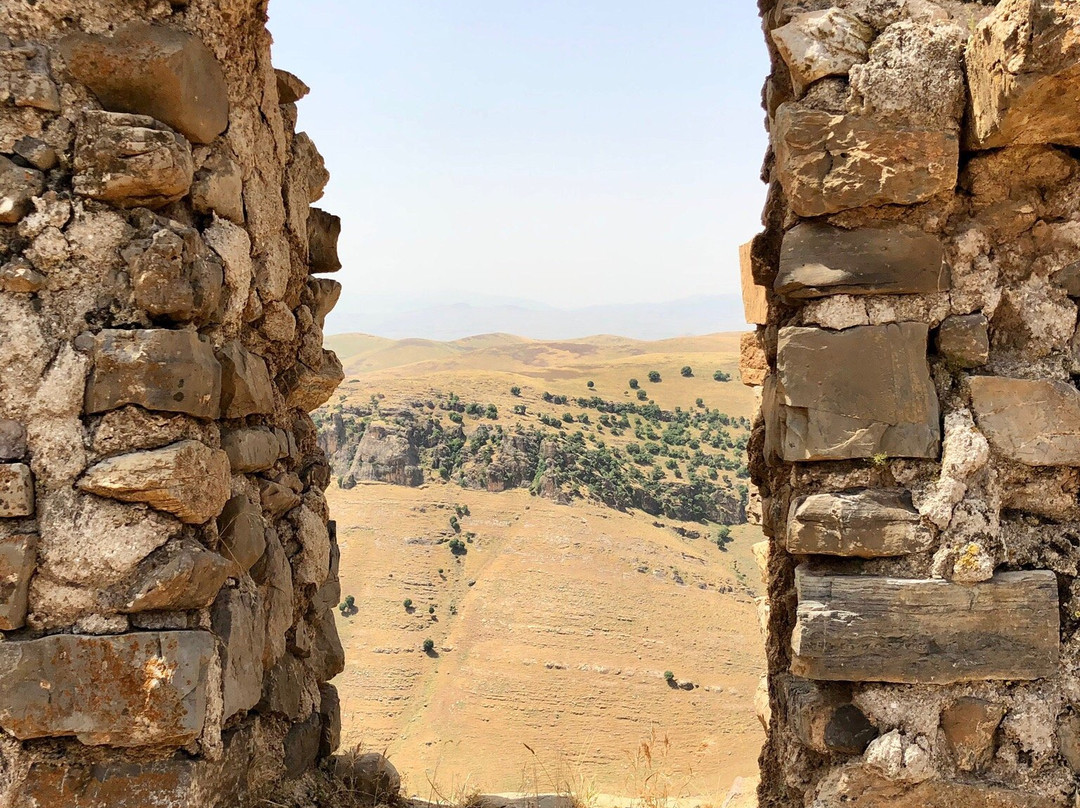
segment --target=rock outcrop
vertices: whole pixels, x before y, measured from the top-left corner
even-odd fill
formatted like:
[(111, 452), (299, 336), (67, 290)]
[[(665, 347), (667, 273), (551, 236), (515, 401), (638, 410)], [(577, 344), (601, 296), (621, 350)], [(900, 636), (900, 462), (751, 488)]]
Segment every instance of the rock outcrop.
[[(0, 513), (0, 804), (18, 806), (213, 808), (262, 804), (288, 778), (311, 777), (341, 737), (338, 701), (329, 681), (344, 664), (332, 614), (338, 598), (335, 540), (327, 525), (325, 458), (308, 412), (326, 401), (342, 376), (335, 356), (322, 348), (322, 323), (341, 287), (311, 274), (336, 269), (337, 217), (313, 208), (329, 178), (312, 140), (293, 131), (302, 82), (282, 80), (270, 64), (264, 2), (153, 3), (88, 0), (80, 4), (2, 3), (0, 7), (0, 342)], [(283, 665), (296, 710), (280, 710)], [(287, 652), (293, 637), (309, 638), (301, 657)]]

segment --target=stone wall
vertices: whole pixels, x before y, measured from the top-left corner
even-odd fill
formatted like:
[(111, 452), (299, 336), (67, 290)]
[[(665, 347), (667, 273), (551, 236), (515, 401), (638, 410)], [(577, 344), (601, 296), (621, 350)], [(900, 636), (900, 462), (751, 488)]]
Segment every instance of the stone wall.
[(338, 220), (314, 207), (329, 177), (309, 137), (293, 131), (304, 84), (271, 66), (265, 0), (4, 0), (0, 13), (0, 806), (237, 806), (310, 769), (338, 743), (338, 698), (328, 682), (344, 665), (332, 612), (339, 599), (336, 544), (323, 493), (330, 473), (308, 413), (328, 398), (343, 375), (335, 356), (322, 348), (322, 324), (341, 287), (313, 273), (335, 271)]
[(985, 806), (1004, 808), (1080, 805), (1080, 396), (1075, 382), (1080, 370), (1080, 4), (1072, 0), (1003, 0), (998, 3), (915, 0), (759, 0), (774, 69), (763, 93), (772, 143), (762, 174), (770, 186), (763, 231), (750, 248), (751, 292), (767, 297), (768, 315), (743, 347), (744, 381), (761, 386), (762, 408), (751, 443), (751, 467), (768, 539), (768, 741), (762, 755), (761, 805), (830, 808)]

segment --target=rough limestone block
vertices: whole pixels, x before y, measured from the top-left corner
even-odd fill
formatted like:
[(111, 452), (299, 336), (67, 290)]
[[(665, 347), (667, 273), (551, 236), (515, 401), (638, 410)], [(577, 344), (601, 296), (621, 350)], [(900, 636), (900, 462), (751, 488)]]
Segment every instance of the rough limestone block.
[(336, 688), (328, 683), (322, 683), (319, 688), (320, 694), (320, 701), (319, 712), (321, 720), (320, 746), (318, 756), (322, 758), (327, 757), (335, 752), (340, 744), (341, 736), (341, 720), (340, 699)]
[(212, 212), (242, 226), (245, 219), (243, 201), (243, 180), (240, 168), (230, 159), (220, 152), (216, 152), (207, 160), (196, 174), (191, 190), (192, 204), (196, 211), (208, 214)]
[(131, 281), (136, 305), (148, 313), (151, 318), (169, 323), (193, 322), (203, 324), (211, 320), (219, 308), (224, 280), (222, 264), (207, 247), (196, 230), (180, 226), (164, 227), (154, 221), (147, 224), (148, 237), (135, 240), (122, 251)]
[(798, 677), (784, 677), (782, 697), (796, 735), (804, 745), (822, 754), (838, 753), (852, 755), (862, 754), (870, 743), (879, 735), (879, 731), (856, 706), (841, 692)]
[(300, 504), (300, 496), (282, 484), (260, 478), (258, 482), (260, 490), (260, 500), (262, 509), (275, 519)]
[(995, 450), (1009, 458), (1031, 466), (1080, 466), (1080, 392), (1069, 383), (1053, 380), (1032, 380), (990, 376), (978, 376), (969, 378), (974, 413), (979, 427)]
[(174, 514), (185, 523), (202, 524), (219, 514), (228, 499), (231, 479), (228, 458), (225, 453), (197, 441), (184, 440), (159, 449), (136, 452), (107, 459), (91, 467), (77, 483), (79, 490), (122, 501), (145, 503), (156, 509)]
[(24, 217), (32, 207), (32, 198), (39, 195), (43, 192), (45, 184), (44, 176), (41, 171), (31, 168), (25, 168), (16, 164), (6, 157), (0, 155), (0, 224), (14, 224)]
[(343, 288), (340, 283), (331, 279), (311, 277), (307, 284), (312, 296), (310, 307), (314, 320), (320, 328), (324, 328), (326, 315), (336, 306)]
[(222, 383), (220, 416), (226, 418), (240, 418), (250, 415), (272, 413), (274, 408), (273, 387), (265, 359), (247, 350), (237, 340), (224, 345), (216, 354), (222, 369)]
[(209, 143), (228, 126), (229, 118), (228, 91), (220, 64), (206, 45), (190, 34), (174, 28), (136, 22), (124, 25), (112, 36), (72, 34), (61, 41), (60, 48), (72, 76), (90, 88), (106, 110), (151, 116), (167, 124), (195, 143)]
[(768, 297), (766, 288), (755, 281), (753, 273), (753, 241), (740, 245), (739, 250), (742, 297), (745, 321), (751, 325), (761, 325), (768, 323)]
[(248, 473), (262, 471), (272, 467), (279, 457), (279, 442), (274, 432), (267, 427), (256, 427), (222, 430), (222, 448), (229, 458), (233, 473)]
[(800, 223), (787, 232), (783, 240), (779, 269), (774, 286), (776, 292), (791, 298), (815, 298), (835, 294), (930, 294), (950, 289), (950, 272), (945, 260), (944, 249), (939, 239), (911, 226), (899, 226), (846, 230), (819, 223)]
[(0, 291), (19, 293), (30, 293), (37, 292), (47, 284), (47, 277), (36, 270), (30, 262), (20, 256), (0, 266)]
[(941, 728), (951, 753), (958, 767), (964, 771), (974, 771), (982, 769), (990, 764), (995, 750), (994, 740), (997, 729), (1005, 714), (1004, 705), (972, 697), (961, 697), (944, 708), (941, 717)]
[(309, 242), (309, 268), (311, 273), (335, 272), (341, 269), (341, 263), (338, 256), (337, 245), (341, 230), (341, 221), (339, 217), (317, 208), (312, 207), (307, 222)]
[(820, 783), (815, 794), (807, 799), (807, 808), (834, 808), (841, 805), (845, 808), (947, 808), (1061, 808), (1062, 803), (1036, 793), (1029, 789), (1018, 790), (991, 785), (952, 782), (935, 778), (918, 782), (890, 779), (874, 767), (861, 763), (854, 763), (831, 771)]
[(263, 682), (262, 698), (257, 708), (261, 713), (276, 713), (294, 721), (303, 717), (307, 679), (304, 663), (290, 653), (285, 653), (276, 665), (266, 673)]
[(807, 86), (820, 79), (829, 76), (846, 76), (852, 66), (866, 60), (869, 46), (876, 32), (853, 15), (838, 7), (796, 15), (785, 25), (771, 31), (772, 39), (790, 72), (795, 93), (800, 97)]
[(813, 328), (784, 328), (779, 331), (775, 405), (770, 427), (772, 444), (786, 462), (874, 457), (883, 454), (889, 457), (937, 457), (940, 439), (939, 409), (926, 358), (928, 327), (920, 323), (899, 323), (880, 326), (865, 326), (834, 332)]
[(59, 94), (50, 74), (46, 49), (41, 45), (34, 43), (10, 43), (5, 36), (0, 39), (0, 102), (13, 101), (17, 107), (29, 107), (49, 112), (59, 112), (61, 108)]
[(41, 171), (48, 171), (57, 166), (59, 162), (59, 157), (55, 149), (40, 139), (30, 136), (24, 136), (17, 141), (14, 146), (15, 153), (31, 164), (35, 168)]
[(796, 214), (805, 217), (813, 217), (864, 206), (893, 204), (912, 205), (953, 189), (957, 180), (959, 157), (959, 140), (955, 133), (939, 129), (890, 126), (859, 115), (837, 115), (787, 102), (778, 108), (772, 130), (778, 177)]
[(211, 419), (219, 416), (221, 395), (221, 368), (209, 343), (202, 341), (195, 331), (156, 330), (105, 330), (96, 335), (94, 347), (94, 367), (88, 380), (85, 409), (88, 414), (103, 412), (129, 404), (136, 404), (147, 409), (180, 413)]
[(787, 526), (787, 548), (790, 553), (800, 555), (817, 554), (866, 558), (899, 556), (926, 550), (933, 540), (933, 534), (923, 525), (919, 514), (912, 504), (910, 494), (907, 490), (888, 489), (843, 492), (832, 494), (817, 494), (801, 497), (792, 503)]
[(168, 543), (143, 561), (133, 575), (133, 583), (128, 586), (118, 607), (118, 611), (131, 614), (148, 611), (172, 611), (202, 609), (212, 603), (228, 577), (237, 575), (239, 571), (235, 563), (218, 553), (212, 552), (193, 540), (183, 539)]
[(968, 44), (966, 61), (971, 98), (972, 127), (968, 137), (975, 148), (995, 148), (1008, 145), (1048, 143), (1073, 146), (1080, 146), (1080, 39), (1075, 34), (1080, 28), (1080, 4), (1058, 0), (1003, 0), (991, 14), (980, 22)]
[(79, 126), (76, 140), (73, 185), (75, 192), (86, 197), (123, 208), (145, 207), (155, 209), (179, 200), (187, 194), (192, 183), (194, 170), (190, 145), (184, 138), (154, 119), (146, 116), (87, 110)]
[(33, 477), (30, 469), (27, 465), (20, 463), (0, 464), (0, 516), (5, 518), (31, 516), (35, 513), (34, 498), (34, 486)]
[(280, 69), (275, 69), (275, 73), (279, 104), (288, 104), (295, 103), (303, 98), (310, 92), (310, 88), (300, 79), (290, 72)]
[(227, 502), (218, 519), (218, 526), (221, 553), (236, 564), (244, 571), (248, 571), (262, 556), (266, 549), (265, 526), (263, 520), (261, 507), (251, 502), (246, 495), (237, 495)]
[(1074, 774), (1080, 774), (1080, 715), (1074, 712), (1069, 712), (1060, 718), (1057, 729), (1058, 745), (1057, 743), (1058, 752), (1065, 760)]
[(802, 567), (796, 570), (797, 623), (792, 636), (792, 673), (808, 679), (933, 684), (983, 680), (1034, 680), (1057, 673), (1059, 650), (1059, 608), (1056, 576), (1050, 571), (1005, 572), (986, 582), (966, 586), (941, 580), (915, 580), (870, 576), (815, 574)]
[(957, 368), (970, 369), (986, 364), (989, 358), (989, 338), (987, 318), (981, 313), (951, 316), (941, 322), (936, 339), (937, 351), (949, 364)]
[(311, 662), (312, 670), (319, 683), (331, 680), (345, 669), (345, 654), (339, 636), (334, 611), (330, 609), (325, 611), (311, 622), (312, 631)]
[(130, 747), (155, 744), (181, 746), (200, 737), (206, 716), (209, 663), (216, 652), (214, 637), (208, 632), (175, 631), (136, 633), (111, 636), (54, 635), (35, 640), (0, 642), (0, 691), (6, 695), (0, 702), (0, 727), (20, 740), (57, 736), (75, 736), (84, 744)]
[(35, 569), (37, 536), (31, 534), (17, 534), (0, 537), (0, 630), (12, 630), (20, 628), (24, 625), (28, 603), (28, 590), (30, 579)]
[(280, 377), (283, 387), (287, 392), (286, 403), (291, 408), (297, 408), (307, 412), (312, 412), (327, 402), (344, 379), (344, 373), (341, 363), (333, 352), (325, 349), (322, 352), (322, 364), (318, 371), (298, 362)]
[(321, 717), (317, 711), (313, 711), (305, 721), (291, 725), (284, 742), (284, 773), (286, 778), (296, 778), (315, 765), (318, 755), (321, 739)]
[(251, 710), (259, 701), (262, 695), (264, 638), (262, 619), (262, 607), (258, 594), (235, 589), (225, 589), (220, 593), (211, 611), (212, 629), (222, 642), (222, 670), (224, 711), (223, 716), (226, 721), (237, 712)]

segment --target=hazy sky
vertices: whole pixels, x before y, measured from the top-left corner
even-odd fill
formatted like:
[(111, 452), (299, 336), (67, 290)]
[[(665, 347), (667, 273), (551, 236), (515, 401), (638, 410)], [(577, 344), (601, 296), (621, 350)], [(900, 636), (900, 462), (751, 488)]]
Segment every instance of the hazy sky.
[(766, 145), (759, 96), (767, 60), (753, 1), (743, 0), (270, 0), (275, 65), (296, 72), (313, 90), (300, 104), (300, 127), (312, 135), (333, 176), (321, 206), (341, 216), (344, 307), (366, 295), (441, 291), (525, 298), (562, 306), (661, 300), (738, 291), (737, 246), (756, 234), (765, 192), (757, 177)]

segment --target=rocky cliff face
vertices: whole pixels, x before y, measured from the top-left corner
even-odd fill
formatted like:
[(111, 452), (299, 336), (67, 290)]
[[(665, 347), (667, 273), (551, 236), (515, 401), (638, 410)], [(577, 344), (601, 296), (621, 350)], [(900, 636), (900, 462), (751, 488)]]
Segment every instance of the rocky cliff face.
[(1070, 806), (1080, 799), (1077, 676), (1078, 553), (1075, 544), (1080, 484), (1080, 394), (1076, 389), (1080, 166), (1076, 149), (1080, 127), (1080, 4), (1050, 0), (985, 2), (762, 0), (761, 9), (774, 67), (764, 93), (772, 144), (763, 175), (770, 185), (764, 230), (745, 257), (759, 326), (743, 349), (744, 381), (762, 386), (762, 410), (749, 449), (768, 538), (769, 740), (762, 757), (762, 806), (996, 806), (1003, 808)]
[(337, 698), (327, 682), (344, 665), (331, 611), (337, 602), (336, 545), (323, 494), (330, 472), (307, 412), (325, 402), (343, 375), (335, 357), (322, 348), (321, 323), (337, 296), (338, 283), (311, 273), (333, 270), (337, 218), (313, 207), (329, 177), (310, 139), (293, 131), (303, 82), (271, 67), (264, 1), (253, 0), (145, 2), (0, 3), (0, 346), (0, 668), (0, 804), (23, 806), (207, 806), (248, 804), (286, 778), (299, 776), (337, 744)]

